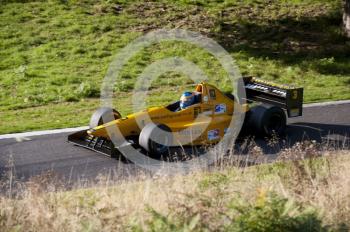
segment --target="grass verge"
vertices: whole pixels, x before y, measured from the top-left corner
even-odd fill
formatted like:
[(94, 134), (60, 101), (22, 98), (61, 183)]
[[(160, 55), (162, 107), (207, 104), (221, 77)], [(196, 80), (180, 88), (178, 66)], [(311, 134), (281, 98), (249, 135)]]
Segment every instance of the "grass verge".
[[(55, 191), (56, 181), (50, 183), (43, 178), (38, 178), (28, 183), (19, 198), (0, 196), (0, 225), (3, 231), (25, 231), (29, 229), (35, 231), (191, 231), (347, 231), (350, 227), (350, 189), (349, 172), (350, 160), (348, 151), (329, 151), (322, 153), (322, 157), (314, 157), (310, 159), (282, 162), (251, 167), (240, 168), (224, 165), (216, 166), (214, 171), (203, 171), (184, 176), (182, 175), (168, 176), (154, 175), (153, 177), (139, 176), (133, 181), (121, 181), (115, 186), (110, 186), (111, 180), (103, 177), (93, 188), (72, 190), (67, 192)], [(300, 155), (310, 152), (310, 148), (305, 151), (299, 151)]]
[[(242, 73), (260, 76), (265, 79), (281, 83), (291, 84), (305, 87), (305, 102), (311, 102), (331, 100), (349, 99), (350, 65), (347, 55), (350, 51), (349, 41), (343, 37), (341, 30), (341, 1), (310, 0), (306, 1), (293, 0), (283, 1), (238, 1), (234, 0), (216, 1), (136, 1), (132, 3), (121, 0), (103, 1), (20, 1), (4, 0), (0, 7), (0, 89), (0, 117), (0, 133), (84, 125), (88, 120), (87, 110), (91, 113), (97, 106), (97, 99), (100, 95), (100, 85), (109, 64), (117, 52), (135, 38), (152, 30), (160, 28), (181, 28), (200, 32), (215, 40), (227, 50), (236, 60)], [(179, 56), (195, 63), (209, 76), (210, 82), (225, 90), (229, 89), (225, 73), (217, 62), (208, 54), (188, 44), (165, 42), (142, 50), (126, 65), (114, 87), (117, 92), (124, 95), (131, 91), (136, 78), (146, 66), (157, 60), (172, 56)], [(180, 73), (168, 73), (159, 78), (152, 86), (155, 92), (164, 92), (164, 99), (159, 102), (159, 96), (151, 97), (156, 103), (162, 104), (179, 97), (166, 89), (192, 82)], [(129, 112), (130, 98), (124, 103), (119, 103), (119, 110)], [(53, 121), (46, 115), (49, 111)], [(92, 102), (91, 106), (87, 106), (86, 102)], [(83, 111), (79, 118), (75, 116)]]

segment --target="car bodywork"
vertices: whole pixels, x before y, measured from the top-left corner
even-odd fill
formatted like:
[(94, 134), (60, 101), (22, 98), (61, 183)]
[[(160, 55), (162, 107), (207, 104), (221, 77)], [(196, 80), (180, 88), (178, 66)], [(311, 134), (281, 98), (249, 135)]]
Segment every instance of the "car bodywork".
[(232, 118), (234, 121), (234, 113), (239, 112), (250, 112), (250, 102), (260, 102), (278, 106), (286, 111), (289, 117), (302, 116), (302, 107), (303, 89), (278, 85), (260, 80), (253, 77), (244, 77), (243, 79), (247, 103), (241, 104), (231, 95), (224, 93), (214, 86), (207, 83), (200, 83), (195, 88), (197, 102), (186, 109), (180, 109), (178, 101), (166, 106), (148, 108), (148, 109), (122, 117), (116, 111), (110, 121), (106, 123), (100, 122), (98, 126), (69, 135), (68, 141), (78, 145), (114, 157), (118, 152), (118, 148), (111, 141), (111, 136), (109, 132), (117, 127), (119, 132), (113, 141), (126, 139), (137, 148), (138, 144), (138, 138), (143, 128), (149, 123), (162, 124), (166, 125), (174, 134), (174, 141), (179, 145), (187, 145), (189, 140), (191, 145), (198, 145), (216, 143), (224, 136), (228, 129)]

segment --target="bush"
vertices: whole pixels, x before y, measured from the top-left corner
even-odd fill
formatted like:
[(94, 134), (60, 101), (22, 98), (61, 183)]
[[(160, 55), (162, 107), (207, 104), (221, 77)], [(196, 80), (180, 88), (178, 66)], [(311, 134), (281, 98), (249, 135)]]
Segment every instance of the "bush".
[[(304, 231), (310, 232), (315, 231), (328, 231), (327, 227), (324, 227), (315, 209), (304, 207), (292, 201), (272, 193), (268, 194), (261, 192), (253, 203), (249, 203), (236, 196), (232, 202), (220, 209), (214, 209), (215, 205), (210, 204), (207, 209), (197, 210), (199, 209), (192, 209), (188, 205), (185, 211), (179, 211), (178, 206), (173, 209), (174, 212), (182, 212), (166, 216), (158, 212), (151, 208), (147, 211), (151, 214), (151, 219), (146, 223), (146, 228), (138, 227), (133, 228), (137, 231), (144, 229), (152, 231), (212, 231), (210, 230), (227, 231), (260, 232), (281, 231), (285, 232)], [(208, 210), (211, 210), (211, 215), (215, 212), (220, 212), (216, 217), (212, 217), (208, 221)]]
[(230, 206), (230, 214), (234, 215), (231, 219), (231, 224), (225, 228), (226, 231), (234, 231), (255, 232), (259, 231), (263, 232), (274, 231), (285, 231), (283, 232), (292, 231), (326, 231), (317, 215), (315, 210), (311, 210), (305, 209), (299, 205), (296, 204), (287, 199), (278, 196), (274, 194), (266, 197), (265, 194), (261, 194), (253, 204), (239, 204), (235, 203)]

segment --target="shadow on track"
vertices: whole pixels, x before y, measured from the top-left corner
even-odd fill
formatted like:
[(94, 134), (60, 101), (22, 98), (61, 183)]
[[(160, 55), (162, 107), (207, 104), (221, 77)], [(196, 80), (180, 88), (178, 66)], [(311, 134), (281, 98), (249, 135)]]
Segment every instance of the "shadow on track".
[[(323, 149), (335, 149), (350, 150), (350, 125), (337, 125), (331, 124), (309, 123), (293, 123), (288, 125), (285, 137), (281, 138), (264, 138), (244, 137), (237, 140), (234, 149), (234, 155), (248, 155), (253, 147), (259, 147), (264, 155), (268, 156), (271, 155), (276, 155), (284, 149), (290, 148), (299, 143), (310, 141), (320, 144)], [(171, 155), (186, 154), (183, 156), (191, 157), (201, 155), (206, 150), (201, 148), (186, 147), (182, 148), (175, 148), (171, 150)]]
[[(295, 144), (300, 143), (306, 141), (314, 141), (322, 145), (326, 149), (350, 149), (350, 125), (334, 125), (330, 124), (310, 123), (295, 123), (288, 125), (285, 138), (278, 138), (277, 141), (270, 141), (274, 139), (267, 138), (263, 139), (259, 138), (254, 140), (257, 146), (258, 146), (262, 149), (264, 154), (276, 154), (284, 149), (293, 147)], [(242, 154), (246, 154), (250, 151), (241, 148), (242, 143), (237, 143), (235, 150)]]

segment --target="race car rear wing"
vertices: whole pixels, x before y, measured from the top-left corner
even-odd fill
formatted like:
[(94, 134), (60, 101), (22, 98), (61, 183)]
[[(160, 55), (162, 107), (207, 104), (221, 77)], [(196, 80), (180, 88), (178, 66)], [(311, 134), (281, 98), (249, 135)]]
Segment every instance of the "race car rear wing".
[(286, 110), (288, 117), (295, 117), (302, 116), (303, 102), (303, 88), (295, 88), (290, 86), (282, 85), (277, 84), (266, 81), (261, 80), (251, 76), (243, 77), (243, 80), (246, 93), (246, 100), (252, 102), (252, 101), (266, 103), (280, 107)]

